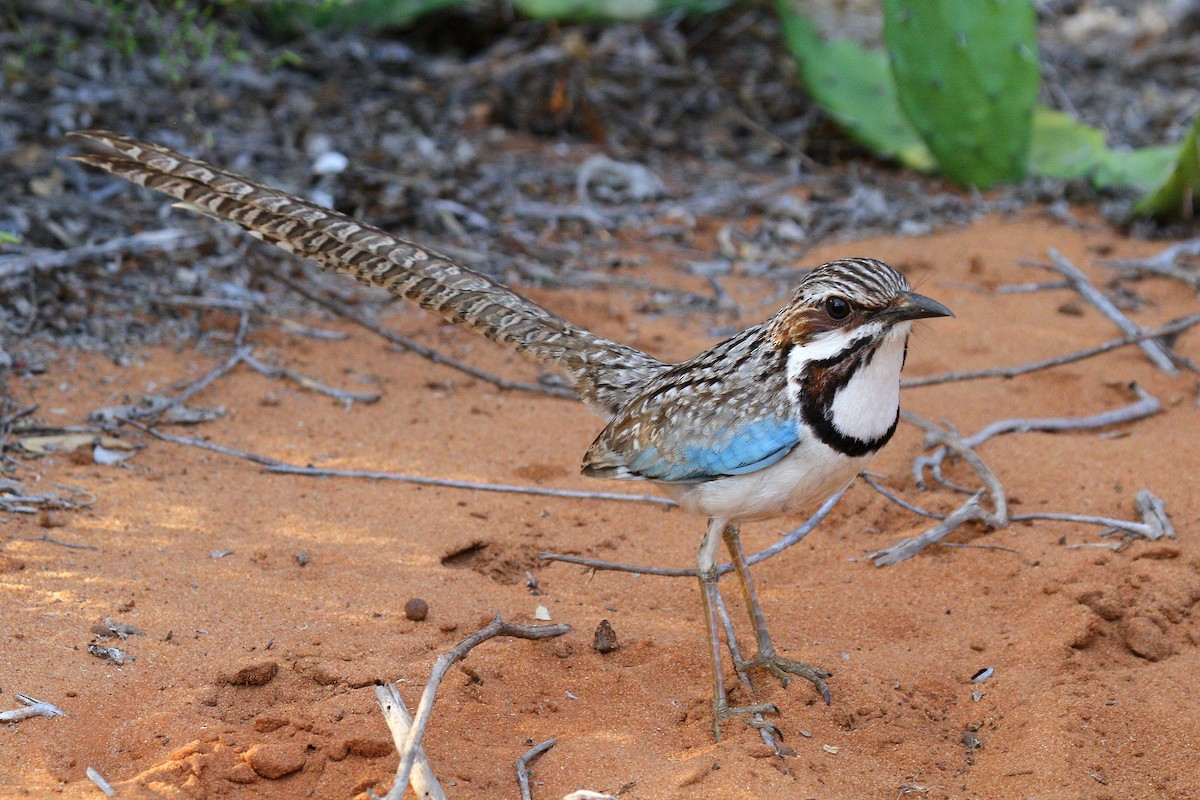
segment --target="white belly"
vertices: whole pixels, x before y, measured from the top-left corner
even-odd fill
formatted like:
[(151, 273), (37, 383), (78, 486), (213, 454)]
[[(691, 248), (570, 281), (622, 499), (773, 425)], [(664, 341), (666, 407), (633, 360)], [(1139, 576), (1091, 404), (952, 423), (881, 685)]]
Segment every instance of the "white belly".
[(696, 484), (663, 484), (661, 489), (673, 497), (688, 512), (737, 523), (772, 517), (794, 512), (809, 510), (848, 484), (863, 468), (871, 456), (849, 458), (833, 450), (813, 437), (797, 446), (792, 452), (772, 466), (749, 474), (727, 477)]

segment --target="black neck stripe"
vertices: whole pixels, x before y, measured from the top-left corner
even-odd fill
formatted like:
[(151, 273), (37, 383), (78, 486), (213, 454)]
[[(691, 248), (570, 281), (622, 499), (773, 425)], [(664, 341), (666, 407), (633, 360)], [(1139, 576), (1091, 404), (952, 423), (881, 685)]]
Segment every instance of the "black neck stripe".
[(884, 446), (894, 434), (899, 420), (899, 412), (887, 431), (878, 437), (865, 440), (843, 434), (833, 423), (833, 403), (838, 391), (846, 386), (858, 371), (869, 364), (881, 343), (881, 339), (861, 336), (833, 357), (807, 363), (801, 381), (800, 403), (804, 421), (814, 430), (818, 439), (831, 448), (849, 457), (860, 457), (875, 452)]

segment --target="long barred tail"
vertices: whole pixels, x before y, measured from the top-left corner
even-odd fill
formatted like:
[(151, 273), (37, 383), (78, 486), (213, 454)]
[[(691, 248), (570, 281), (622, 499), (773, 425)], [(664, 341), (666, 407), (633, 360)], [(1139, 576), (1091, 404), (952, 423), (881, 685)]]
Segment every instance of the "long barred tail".
[(585, 402), (602, 417), (612, 416), (629, 399), (629, 390), (664, 369), (665, 365), (640, 351), (582, 329), (494, 281), (434, 251), (328, 209), (160, 146), (102, 130), (87, 130), (70, 134), (108, 147), (118, 155), (88, 153), (74, 158), (145, 187), (160, 191), (205, 214), (234, 222), (255, 236), (296, 254), (314, 259), (326, 270), (348, 274), (365, 284), (386, 289), (446, 319), (564, 370)]

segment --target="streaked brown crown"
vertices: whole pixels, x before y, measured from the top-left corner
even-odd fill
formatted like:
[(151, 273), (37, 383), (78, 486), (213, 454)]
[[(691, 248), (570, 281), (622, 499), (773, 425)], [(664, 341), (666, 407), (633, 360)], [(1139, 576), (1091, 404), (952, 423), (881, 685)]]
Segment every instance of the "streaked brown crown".
[[(768, 323), (768, 338), (779, 348), (803, 343), (816, 334), (825, 331), (858, 327), (879, 312), (889, 308), (911, 287), (904, 275), (883, 262), (866, 258), (850, 258), (827, 263), (812, 270), (799, 283), (790, 301)], [(844, 300), (849, 306), (849, 314), (840, 318), (830, 312), (830, 301)]]

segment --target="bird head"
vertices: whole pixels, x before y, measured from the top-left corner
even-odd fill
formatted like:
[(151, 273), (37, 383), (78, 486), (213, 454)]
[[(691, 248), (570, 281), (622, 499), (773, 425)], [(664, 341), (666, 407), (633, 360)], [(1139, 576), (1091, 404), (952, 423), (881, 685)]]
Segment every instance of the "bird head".
[(879, 260), (854, 258), (830, 262), (814, 269), (801, 280), (789, 303), (768, 322), (768, 335), (779, 350), (786, 351), (795, 346), (805, 346), (810, 359), (831, 358), (842, 352), (850, 344), (861, 340), (878, 341), (891, 332), (906, 336), (914, 321), (925, 318), (955, 315), (944, 305), (913, 291), (904, 275)]

